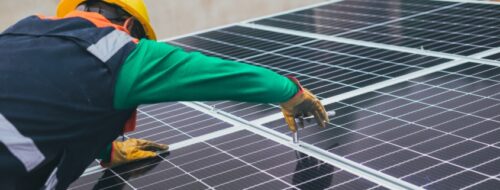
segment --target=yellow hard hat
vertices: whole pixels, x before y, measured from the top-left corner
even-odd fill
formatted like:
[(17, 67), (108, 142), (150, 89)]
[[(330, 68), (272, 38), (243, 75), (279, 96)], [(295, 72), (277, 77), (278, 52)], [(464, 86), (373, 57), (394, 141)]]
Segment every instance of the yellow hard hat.
[[(143, 0), (101, 0), (107, 3), (116, 5), (120, 7), (125, 11), (137, 19), (142, 25), (148, 38), (156, 41), (156, 35), (151, 25), (146, 6)], [(62, 17), (69, 13), (77, 8), (76, 7), (87, 0), (61, 0), (57, 8), (56, 17)]]

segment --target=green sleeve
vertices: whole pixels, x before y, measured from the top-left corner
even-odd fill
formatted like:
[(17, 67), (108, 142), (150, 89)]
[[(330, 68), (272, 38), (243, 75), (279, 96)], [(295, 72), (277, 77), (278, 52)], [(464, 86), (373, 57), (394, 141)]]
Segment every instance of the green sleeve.
[(264, 103), (283, 102), (287, 101), (298, 91), (298, 87), (289, 79), (270, 70), (238, 62), (207, 56), (197, 52), (193, 53), (186, 52), (179, 48), (163, 43), (147, 40), (141, 40), (135, 49), (126, 60), (119, 73), (116, 84), (114, 104), (116, 108), (121, 109), (131, 108), (141, 104), (171, 101), (204, 101), (227, 100)]

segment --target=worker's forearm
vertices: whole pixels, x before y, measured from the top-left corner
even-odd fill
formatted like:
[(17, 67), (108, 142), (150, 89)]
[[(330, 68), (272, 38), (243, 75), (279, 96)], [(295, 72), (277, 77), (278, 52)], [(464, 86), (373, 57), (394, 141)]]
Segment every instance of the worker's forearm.
[(122, 68), (117, 81), (115, 92), (115, 108), (129, 108), (141, 104), (168, 101), (195, 101), (228, 100), (269, 103), (274, 102), (284, 102), (291, 98), (298, 90), (297, 86), (287, 78), (267, 69), (232, 61), (225, 60), (213, 57), (209, 57), (199, 53), (188, 53), (178, 48), (166, 44), (142, 40), (135, 51), (131, 54)]

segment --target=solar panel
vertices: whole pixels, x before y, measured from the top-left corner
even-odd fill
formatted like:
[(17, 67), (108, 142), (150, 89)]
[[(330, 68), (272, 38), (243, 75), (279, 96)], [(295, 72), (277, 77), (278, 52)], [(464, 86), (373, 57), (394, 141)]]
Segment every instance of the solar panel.
[(241, 131), (176, 150), (152, 160), (143, 161), (115, 168), (111, 171), (105, 171), (86, 176), (73, 184), (71, 189), (88, 189), (94, 187), (102, 188), (147, 189), (240, 189), (246, 188), (251, 189), (323, 189), (327, 188), (354, 189), (368, 189), (372, 188), (385, 189), (370, 181), (313, 158), (270, 140), (247, 131)]
[[(186, 49), (200, 51), (211, 55), (222, 56), (231, 59), (269, 68), (281, 74), (296, 76), (301, 82), (305, 86), (321, 98), (340, 94), (386, 80), (450, 61), (446, 59), (400, 52), (335, 42), (311, 39), (290, 35), (283, 36), (283, 34), (244, 27), (235, 26), (215, 31), (184, 38), (170, 42)], [(261, 105), (227, 102), (207, 103), (217, 108), (248, 120), (254, 120), (280, 111), (276, 105)], [(289, 41), (280, 40), (285, 39)]]
[(402, 0), (394, 1), (345, 0), (321, 3), (313, 7), (177, 38), (166, 42), (188, 50), (268, 68), (280, 74), (296, 76), (305, 87), (313, 91), (325, 104), (327, 110), (335, 110), (338, 115), (330, 119), (327, 129), (321, 129), (312, 122), (300, 131), (300, 145), (291, 144), (291, 135), (282, 118), (278, 104), (252, 104), (227, 101), (186, 103), (166, 103), (139, 107), (138, 129), (125, 136), (143, 138), (172, 145), (172, 150), (154, 159), (146, 160), (107, 170), (98, 169), (97, 162), (92, 164), (83, 176), (72, 185), (72, 189), (321, 189), (385, 189), (389, 188), (458, 189), (496, 189), (500, 183), (500, 74), (499, 5), (492, 3)]
[(490, 4), (464, 3), (458, 3), (438, 1), (422, 1), (412, 0), (390, 1), (349, 0), (283, 15), (256, 21), (256, 24), (283, 28), (321, 34), (394, 45), (464, 55), (470, 55), (500, 46), (500, 17), (499, 6)]
[[(480, 181), (496, 177), (500, 170), (498, 163), (500, 156), (500, 151), (498, 135), (500, 135), (500, 87), (500, 67), (471, 63), (468, 63), (385, 88), (360, 96), (349, 99), (327, 106), (327, 109), (336, 109), (339, 114), (335, 119), (331, 120), (332, 127), (323, 131), (313, 126), (306, 127), (302, 133), (302, 140), (328, 150), (333, 153), (417, 185), (430, 189), (459, 189)], [(283, 121), (279, 120), (265, 125), (287, 134)], [(463, 181), (463, 177), (475, 180)]]

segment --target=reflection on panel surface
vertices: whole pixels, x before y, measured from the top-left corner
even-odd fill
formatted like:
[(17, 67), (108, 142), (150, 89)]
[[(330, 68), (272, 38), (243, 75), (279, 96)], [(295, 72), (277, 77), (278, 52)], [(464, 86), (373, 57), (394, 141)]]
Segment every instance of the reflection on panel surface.
[[(499, 175), (500, 148), (499, 143), (500, 127), (500, 67), (468, 63), (395, 85), (326, 106), (327, 110), (336, 110), (338, 115), (332, 119), (328, 129), (322, 130), (312, 125), (302, 130), (302, 140), (354, 161), (417, 185), (430, 189), (456, 189), (465, 187)], [(284, 133), (288, 133), (283, 121), (279, 120), (265, 125)], [(470, 180), (460, 180), (466, 177)]]
[(468, 3), (458, 3), (439, 1), (400, 0), (394, 1), (347, 0), (318, 7), (260, 20), (255, 22), (257, 24), (283, 28), (300, 31), (328, 35), (333, 35), (341, 37), (400, 46), (464, 55), (469, 55), (500, 46), (500, 5)]
[[(72, 189), (106, 188), (127, 189), (131, 188), (144, 189), (205, 189), (209, 188), (230, 190), (247, 188), (252, 189), (324, 189), (328, 188), (349, 189), (366, 189), (370, 188), (385, 189), (371, 182), (333, 166), (319, 161), (306, 155), (247, 131), (241, 131), (176, 150), (153, 159), (134, 163), (129, 165), (114, 168), (113, 172), (109, 170), (84, 177), (72, 185)], [(112, 173), (117, 173), (118, 177)]]

